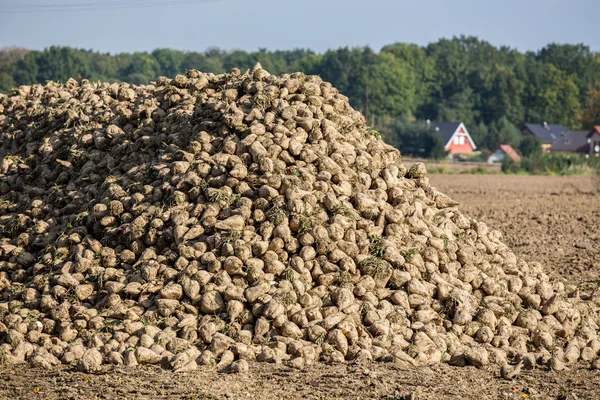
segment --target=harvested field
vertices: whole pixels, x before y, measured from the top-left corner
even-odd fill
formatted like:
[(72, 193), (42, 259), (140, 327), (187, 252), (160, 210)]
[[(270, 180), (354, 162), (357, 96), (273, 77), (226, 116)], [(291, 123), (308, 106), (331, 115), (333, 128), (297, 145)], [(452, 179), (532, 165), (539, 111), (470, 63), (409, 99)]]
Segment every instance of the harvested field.
[[(600, 397), (598, 372), (580, 364), (559, 372), (539, 368), (523, 372), (513, 380), (501, 380), (497, 366), (479, 369), (473, 367), (459, 368), (446, 365), (401, 369), (389, 363), (331, 366), (319, 364), (301, 370), (252, 362), (248, 375), (222, 374), (202, 370), (191, 373), (174, 374), (156, 367), (142, 367), (136, 370), (118, 369), (108, 374), (86, 375), (66, 366), (43, 370), (22, 366), (0, 369), (0, 398), (61, 398), (84, 399), (96, 398), (233, 399), (402, 399), (406, 398), (431, 399), (595, 399)], [(462, 176), (432, 175), (432, 185), (461, 203), (460, 208), (466, 216), (480, 220), (504, 233), (503, 241), (510, 246), (518, 257), (542, 262), (548, 273), (584, 287), (597, 284), (600, 274), (600, 254), (598, 248), (599, 230), (595, 228), (600, 217), (600, 197), (595, 192), (597, 183), (590, 177)]]

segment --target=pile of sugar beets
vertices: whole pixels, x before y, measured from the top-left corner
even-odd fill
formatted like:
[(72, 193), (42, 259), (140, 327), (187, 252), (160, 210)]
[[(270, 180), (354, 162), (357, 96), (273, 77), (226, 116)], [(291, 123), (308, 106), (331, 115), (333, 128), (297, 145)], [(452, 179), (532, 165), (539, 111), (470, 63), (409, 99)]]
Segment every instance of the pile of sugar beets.
[(599, 311), (600, 291), (584, 293), (574, 286), (550, 280), (539, 263), (520, 260), (501, 241), (501, 233), (461, 214), (454, 201), (431, 187), (423, 163), (406, 169), (397, 150), (386, 144), (336, 89), (319, 78), (298, 73), (273, 76), (258, 65), (251, 70), (218, 75), (191, 70), (172, 79), (163, 77), (148, 85), (75, 81), (18, 87), (0, 99), (0, 363), (50, 368), (64, 362), (91, 373), (107, 365), (159, 364), (177, 371), (192, 371), (200, 367), (243, 372), (253, 360), (302, 368), (317, 362), (393, 362), (405, 367), (445, 363), (460, 366), (497, 365), (508, 378), (523, 368), (548, 367), (558, 371), (581, 361), (600, 369)]

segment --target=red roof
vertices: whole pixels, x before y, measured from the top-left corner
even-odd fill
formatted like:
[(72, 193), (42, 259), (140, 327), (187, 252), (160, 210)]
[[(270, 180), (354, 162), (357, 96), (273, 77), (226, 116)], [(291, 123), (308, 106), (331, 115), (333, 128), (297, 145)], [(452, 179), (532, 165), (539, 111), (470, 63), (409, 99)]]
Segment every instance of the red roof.
[(500, 144), (500, 149), (509, 157), (514, 161), (516, 162), (520, 162), (521, 158), (518, 154), (510, 145), (506, 144)]

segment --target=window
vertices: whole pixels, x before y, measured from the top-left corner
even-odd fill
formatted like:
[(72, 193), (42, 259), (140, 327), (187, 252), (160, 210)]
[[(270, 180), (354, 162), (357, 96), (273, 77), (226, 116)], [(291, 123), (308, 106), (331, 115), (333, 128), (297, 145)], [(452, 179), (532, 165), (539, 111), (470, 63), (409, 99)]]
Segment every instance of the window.
[(465, 138), (464, 136), (460, 136), (459, 139), (459, 143), (460, 145), (464, 145), (465, 143)]
[(454, 144), (457, 145), (459, 144), (459, 138), (460, 137), (456, 136), (454, 138)]

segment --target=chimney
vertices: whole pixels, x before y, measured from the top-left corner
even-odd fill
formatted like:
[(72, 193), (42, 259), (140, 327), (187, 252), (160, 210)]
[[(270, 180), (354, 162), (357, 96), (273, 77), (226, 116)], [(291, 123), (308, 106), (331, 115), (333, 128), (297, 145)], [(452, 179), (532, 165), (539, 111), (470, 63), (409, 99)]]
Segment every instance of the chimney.
[(547, 122), (543, 122), (545, 123), (543, 124), (545, 129), (549, 128), (548, 127)]

